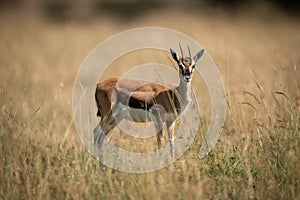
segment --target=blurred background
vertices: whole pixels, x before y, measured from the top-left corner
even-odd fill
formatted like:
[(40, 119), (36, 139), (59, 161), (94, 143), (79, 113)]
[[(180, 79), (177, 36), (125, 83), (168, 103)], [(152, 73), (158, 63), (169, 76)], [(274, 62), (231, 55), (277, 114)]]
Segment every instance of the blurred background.
[[(300, 11), (299, 1), (293, 0), (124, 0), (0, 0), (0, 7), (0, 199), (163, 199), (299, 199), (300, 189), (299, 179), (300, 123)], [(174, 29), (190, 36), (203, 46), (219, 68), (225, 86), (227, 98), (227, 117), (221, 137), (213, 151), (203, 159), (198, 159), (197, 155), (210, 119), (210, 98), (205, 84), (199, 74), (193, 80), (192, 85), (198, 100), (201, 117), (199, 127), (199, 133), (186, 153), (174, 164), (155, 172), (143, 174), (128, 174), (110, 169), (101, 170), (96, 160), (89, 154), (81, 143), (74, 126), (72, 114), (72, 94), (73, 84), (80, 65), (91, 50), (101, 42), (113, 35), (132, 28), (154, 26)], [(103, 77), (120, 76), (136, 65), (153, 62), (171, 65), (167, 55), (159, 51), (145, 50), (125, 55), (116, 60), (105, 73)], [(151, 151), (156, 149), (156, 141), (155, 137), (146, 140), (129, 138), (117, 128), (112, 133), (111, 140), (121, 147), (137, 152)], [(165, 133), (165, 146), (168, 138)]]
[(283, 0), (179, 0), (175, 2), (171, 0), (100, 0), (64, 0), (66, 1), (52, 0), (2, 0), (0, 4), (1, 12), (8, 10), (19, 12), (28, 12), (37, 14), (40, 17), (45, 17), (53, 20), (60, 21), (75, 19), (89, 19), (97, 17), (98, 18), (110, 16), (123, 21), (133, 20), (144, 16), (148, 14), (155, 14), (159, 12), (176, 9), (189, 13), (202, 14), (212, 14), (221, 11), (229, 15), (236, 15), (244, 13), (251, 13), (264, 12), (271, 13), (280, 11), (282, 13), (292, 16), (299, 17), (300, 1), (292, 0), (287, 1)]

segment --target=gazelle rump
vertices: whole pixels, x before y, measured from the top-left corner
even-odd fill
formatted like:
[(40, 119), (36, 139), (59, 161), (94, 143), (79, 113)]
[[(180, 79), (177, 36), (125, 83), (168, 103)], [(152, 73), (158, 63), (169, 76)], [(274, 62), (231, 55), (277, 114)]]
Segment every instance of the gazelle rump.
[(195, 66), (197, 61), (204, 53), (204, 49), (200, 50), (192, 59), (189, 47), (189, 57), (184, 57), (183, 52), (180, 45), (181, 57), (178, 56), (176, 52), (170, 49), (171, 54), (178, 66), (179, 77), (180, 81), (178, 86), (164, 84), (162, 83), (154, 83), (141, 80), (113, 78), (110, 78), (97, 84), (95, 95), (96, 102), (98, 110), (97, 116), (101, 117), (100, 122), (94, 130), (94, 144), (97, 149), (101, 150), (105, 138), (114, 127), (123, 119), (129, 119), (136, 122), (146, 123), (152, 121), (156, 128), (157, 143), (159, 150), (161, 146), (161, 138), (163, 135), (163, 124), (166, 123), (170, 148), (170, 153), (173, 160), (175, 157), (174, 145), (175, 131), (175, 124), (177, 117), (185, 111), (191, 102), (191, 82)]

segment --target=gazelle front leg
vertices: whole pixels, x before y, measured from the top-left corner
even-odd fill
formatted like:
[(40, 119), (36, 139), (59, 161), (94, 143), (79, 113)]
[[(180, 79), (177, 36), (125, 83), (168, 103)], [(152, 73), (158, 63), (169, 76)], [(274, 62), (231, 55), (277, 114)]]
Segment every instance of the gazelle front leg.
[(173, 161), (174, 159), (175, 161), (175, 150), (174, 146), (175, 130), (175, 124), (176, 122), (175, 121), (169, 122), (171, 121), (167, 121), (166, 124), (167, 126), (168, 136), (170, 148), (170, 153)]
[(163, 130), (161, 129), (159, 130), (158, 131), (156, 137), (157, 135), (157, 141), (158, 149), (162, 148), (161, 147), (161, 139), (163, 135)]
[(165, 114), (162, 109), (158, 106), (153, 106), (150, 110), (149, 116), (152, 122), (154, 123), (155, 127), (156, 134), (157, 140), (158, 149), (162, 148), (161, 147), (161, 139), (163, 135), (163, 126), (164, 116)]
[(157, 140), (158, 149), (162, 148), (161, 147), (161, 139), (163, 135), (163, 123), (160, 117), (158, 116), (156, 116), (152, 121), (154, 122), (156, 134)]

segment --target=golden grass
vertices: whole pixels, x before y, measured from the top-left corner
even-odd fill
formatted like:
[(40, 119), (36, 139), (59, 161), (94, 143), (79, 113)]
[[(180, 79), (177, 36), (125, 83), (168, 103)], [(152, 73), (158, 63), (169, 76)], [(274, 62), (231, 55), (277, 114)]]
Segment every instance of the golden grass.
[[(83, 199), (97, 198), (132, 199), (191, 199), (247, 199), (251, 198), (272, 199), (298, 199), (300, 192), (300, 160), (299, 154), (300, 150), (299, 63), (300, 26), (298, 21), (279, 17), (269, 18), (232, 18), (221, 15), (213, 16), (198, 16), (176, 13), (176, 19), (169, 17), (171, 13), (161, 13), (154, 16), (149, 16), (124, 25), (107, 19), (97, 20), (87, 23), (69, 23), (57, 24), (29, 17), (1, 15), (0, 76), (0, 109), (0, 199)], [(197, 156), (202, 139), (198, 135), (189, 150), (174, 164), (158, 171), (144, 174), (129, 174), (109, 169), (102, 171), (95, 160), (88, 154), (79, 139), (73, 125), (71, 106), (72, 87), (78, 69), (82, 61), (92, 48), (111, 35), (127, 29), (142, 26), (160, 26), (177, 30), (193, 37), (205, 47), (217, 64), (223, 77), (227, 93), (228, 107), (226, 123), (219, 142), (209, 155), (200, 161)], [(192, 84), (197, 86), (197, 92), (202, 117), (200, 133), (205, 132), (209, 117), (209, 98), (204, 84), (198, 76)], [(141, 60), (129, 55), (122, 63), (129, 67), (156, 58), (154, 53)], [(142, 144), (155, 146), (155, 138)], [(118, 130), (116, 128), (113, 140), (117, 140)], [(119, 73), (108, 72), (107, 76)], [(158, 62), (165, 58), (158, 58)]]

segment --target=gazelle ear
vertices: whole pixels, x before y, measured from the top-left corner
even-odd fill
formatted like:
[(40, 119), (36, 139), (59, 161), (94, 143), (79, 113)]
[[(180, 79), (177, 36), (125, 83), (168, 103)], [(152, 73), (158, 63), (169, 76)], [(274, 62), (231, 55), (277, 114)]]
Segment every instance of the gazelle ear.
[(174, 60), (179, 64), (180, 60), (179, 62), (179, 58), (175, 51), (170, 48), (170, 52)]
[(194, 57), (193, 59), (195, 63), (196, 63), (199, 58), (201, 58), (204, 52), (204, 49), (201, 49)]

